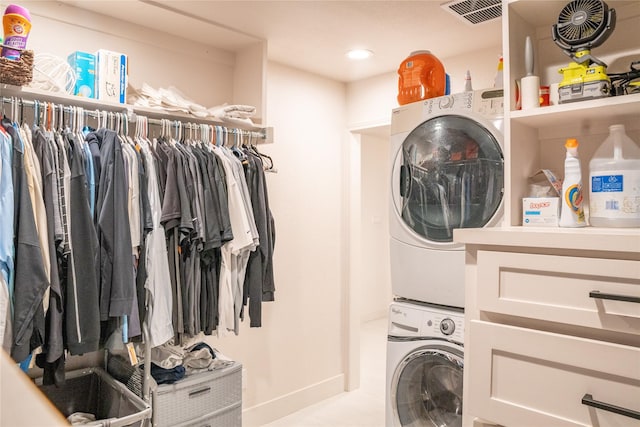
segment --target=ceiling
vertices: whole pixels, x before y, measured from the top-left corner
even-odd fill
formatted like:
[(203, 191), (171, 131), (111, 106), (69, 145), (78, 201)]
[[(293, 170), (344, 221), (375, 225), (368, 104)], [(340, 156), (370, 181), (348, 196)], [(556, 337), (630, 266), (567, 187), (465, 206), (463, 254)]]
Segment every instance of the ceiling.
[[(440, 6), (444, 1), (435, 0), (409, 1), (388, 0), (366, 1), (303, 1), (241, 0), (229, 1), (207, 0), (194, 1), (184, 0), (121, 0), (117, 2), (96, 0), (62, 0), (68, 4), (90, 10), (224, 49), (234, 51), (263, 40), (267, 41), (268, 59), (342, 82), (351, 82), (394, 71), (412, 51), (427, 49), (440, 58), (455, 56), (476, 50), (501, 45), (501, 19), (495, 19), (479, 24), (471, 25)], [(367, 60), (354, 61), (346, 58), (345, 53), (352, 48), (370, 49), (375, 55)], [(485, 0), (468, 0), (474, 4)]]

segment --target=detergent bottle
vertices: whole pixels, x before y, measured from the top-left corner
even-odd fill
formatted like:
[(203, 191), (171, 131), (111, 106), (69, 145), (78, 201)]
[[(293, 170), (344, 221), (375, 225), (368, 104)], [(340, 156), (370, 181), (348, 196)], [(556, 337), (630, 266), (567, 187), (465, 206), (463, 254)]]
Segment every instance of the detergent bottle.
[(29, 32), (31, 28), (31, 18), (28, 10), (21, 6), (12, 4), (7, 7), (3, 16), (4, 42), (4, 46), (2, 50), (1, 56), (9, 59), (16, 60), (20, 59), (20, 51), (25, 49)]
[(446, 78), (444, 66), (437, 57), (427, 50), (413, 51), (401, 64), (398, 70), (398, 93), (397, 98), (399, 105), (404, 105), (409, 103), (431, 98), (445, 95), (446, 87)]
[(501, 54), (498, 62), (496, 74), (494, 79), (494, 83), (493, 87), (496, 88), (503, 88), (504, 84), (503, 83), (504, 74), (503, 70), (504, 66), (503, 61), (503, 57)]
[(559, 226), (564, 227), (584, 227), (586, 224), (583, 207), (582, 179), (580, 161), (578, 155), (578, 141), (573, 138), (568, 138), (565, 144), (566, 152), (565, 165), (564, 163), (565, 174), (562, 187), (561, 202), (561, 211), (560, 215)]
[(609, 135), (597, 150), (589, 164), (590, 178), (589, 182), (590, 208), (590, 225), (601, 227), (640, 227), (640, 147), (626, 134), (624, 125), (616, 124), (609, 127)]

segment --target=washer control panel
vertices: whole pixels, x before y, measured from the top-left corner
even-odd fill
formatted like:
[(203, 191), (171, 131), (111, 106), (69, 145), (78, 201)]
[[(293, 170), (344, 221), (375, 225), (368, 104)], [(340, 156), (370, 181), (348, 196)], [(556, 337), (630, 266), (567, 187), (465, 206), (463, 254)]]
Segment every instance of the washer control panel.
[(423, 315), (423, 327), (421, 333), (422, 336), (427, 336), (444, 338), (460, 342), (463, 342), (464, 338), (464, 317), (463, 313), (453, 312), (448, 312), (444, 310), (432, 311), (425, 311)]
[(460, 309), (448, 309), (420, 303), (395, 302), (391, 304), (389, 312), (389, 327), (388, 332), (390, 336), (407, 337), (433, 337), (446, 339), (462, 343), (464, 339), (464, 312)]
[(448, 318), (446, 318), (441, 321), (440, 326), (440, 331), (445, 335), (452, 335), (455, 331), (455, 323), (452, 319)]

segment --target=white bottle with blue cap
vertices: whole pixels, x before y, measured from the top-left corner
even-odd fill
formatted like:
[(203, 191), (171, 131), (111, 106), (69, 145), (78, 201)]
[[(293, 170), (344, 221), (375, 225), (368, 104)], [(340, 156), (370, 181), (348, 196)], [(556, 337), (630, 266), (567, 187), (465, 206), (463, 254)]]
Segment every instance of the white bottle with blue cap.
[(598, 149), (589, 163), (590, 178), (589, 182), (590, 210), (590, 225), (601, 227), (640, 227), (640, 147), (626, 134), (624, 125), (619, 124), (609, 126), (609, 136)]

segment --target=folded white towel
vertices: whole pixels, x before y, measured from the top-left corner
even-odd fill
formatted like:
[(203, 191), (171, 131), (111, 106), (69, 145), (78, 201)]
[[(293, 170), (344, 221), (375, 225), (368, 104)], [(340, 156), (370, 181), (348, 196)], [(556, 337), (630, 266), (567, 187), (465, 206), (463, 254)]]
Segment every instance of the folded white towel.
[(237, 104), (231, 105), (225, 104), (224, 105), (212, 107), (208, 109), (210, 116), (214, 117), (223, 118), (227, 118), (231, 117), (236, 118), (249, 118), (254, 116), (256, 111), (256, 107), (247, 105)]
[(157, 108), (169, 112), (180, 112), (192, 115), (199, 118), (210, 118), (233, 122), (243, 125), (253, 126), (251, 119), (256, 113), (256, 107), (254, 106), (239, 104), (225, 104), (209, 108), (207, 108), (193, 101), (187, 97), (178, 89), (174, 87), (155, 89), (146, 83), (143, 83), (139, 91), (132, 87), (129, 90), (129, 97), (128, 102), (135, 106), (150, 108)]

